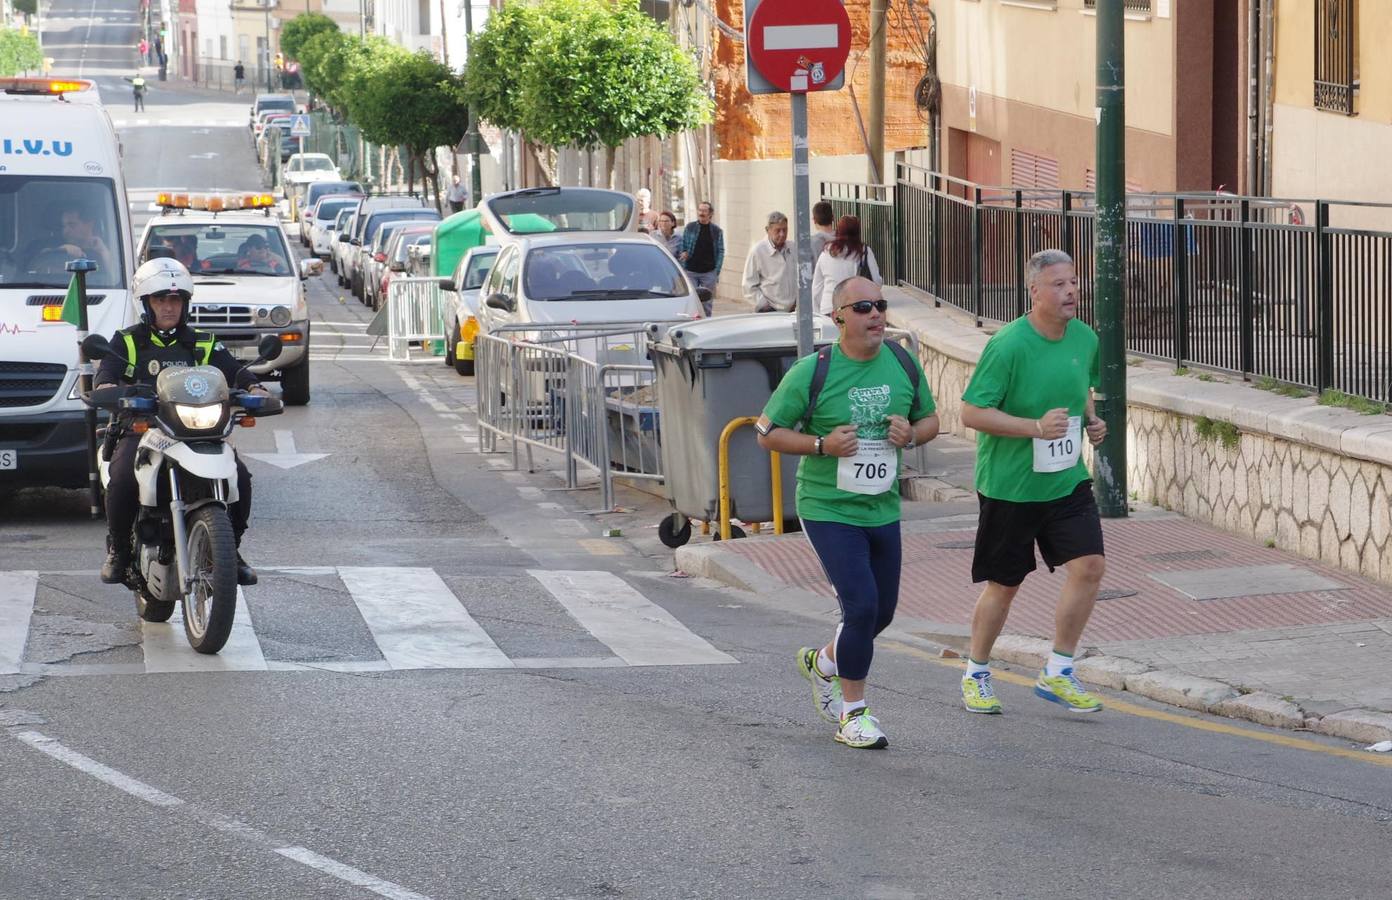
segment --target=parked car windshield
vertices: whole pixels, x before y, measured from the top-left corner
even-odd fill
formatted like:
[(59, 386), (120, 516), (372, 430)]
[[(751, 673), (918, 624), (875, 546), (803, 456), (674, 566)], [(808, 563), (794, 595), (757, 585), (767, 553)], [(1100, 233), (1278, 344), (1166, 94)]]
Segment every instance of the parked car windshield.
[(438, 212), (421, 207), (406, 207), (373, 213), (367, 222), (362, 242), (364, 246), (370, 246), (375, 238), (377, 232), (384, 223), (391, 221), (420, 220), (430, 220), (437, 221), (441, 218)]
[(395, 262), (404, 264), (407, 260), (410, 246), (429, 245), (432, 239), (432, 233), (413, 234), (408, 232), (399, 239), (396, 243), (392, 258)]
[(146, 260), (159, 256), (171, 256), (179, 260), (195, 275), (288, 275), (294, 273), (285, 244), (277, 227), (255, 223), (221, 222), (210, 224), (183, 224), (171, 223), (153, 225), (143, 255)]
[(480, 289), (497, 257), (497, 250), (490, 252), (477, 252), (469, 257), (467, 270), (464, 274), (462, 289), (467, 290), (475, 290)]
[(72, 276), (65, 268), (70, 260), (86, 257), (98, 262), (98, 269), (86, 276), (89, 287), (116, 288), (125, 287), (124, 242), (118, 224), (115, 188), (109, 179), (56, 177), (0, 174), (0, 287), (67, 287)]
[(525, 288), (527, 298), (537, 301), (627, 299), (682, 296), (688, 292), (687, 280), (666, 252), (653, 243), (616, 243), (536, 248), (528, 257), (525, 269)]
[(327, 171), (333, 171), (335, 168), (331, 160), (326, 156), (309, 156), (300, 158), (292, 167), (292, 171), (304, 172)]
[(536, 188), (495, 197), (485, 201), (512, 234), (537, 233), (536, 218), (521, 218), (513, 227), (513, 216), (536, 217), (546, 221), (557, 231), (624, 231), (628, 229), (633, 214), (633, 200), (626, 195), (615, 191), (590, 188)]
[(346, 209), (350, 210), (360, 202), (359, 198), (347, 198), (341, 199), (325, 198), (316, 205), (315, 218), (319, 220), (335, 220), (340, 212)]

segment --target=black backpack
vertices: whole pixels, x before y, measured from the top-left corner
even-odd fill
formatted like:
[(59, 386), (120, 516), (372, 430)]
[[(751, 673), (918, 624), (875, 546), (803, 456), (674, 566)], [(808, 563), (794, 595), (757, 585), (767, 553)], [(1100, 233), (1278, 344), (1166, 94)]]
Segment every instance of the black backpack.
[[(819, 397), (828, 375), (834, 345), (829, 345), (817, 351), (817, 358), (809, 387), (808, 405), (799, 425), (799, 430), (804, 431), (811, 420)], [(919, 400), (920, 372), (908, 350), (895, 341), (886, 341), (884, 345), (888, 347), (898, 360), (909, 377), (913, 388), (910, 406), (910, 414), (917, 408)]]

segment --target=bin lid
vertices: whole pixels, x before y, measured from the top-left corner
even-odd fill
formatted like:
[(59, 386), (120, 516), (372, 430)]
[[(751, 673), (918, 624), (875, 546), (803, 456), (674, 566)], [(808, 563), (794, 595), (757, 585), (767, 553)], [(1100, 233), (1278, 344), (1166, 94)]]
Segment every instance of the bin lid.
[[(714, 317), (669, 327), (660, 340), (668, 346), (668, 351), (797, 349), (797, 313), (752, 313), (740, 315)], [(813, 318), (813, 344), (819, 346), (834, 342), (838, 337), (838, 330), (830, 318), (816, 314)]]

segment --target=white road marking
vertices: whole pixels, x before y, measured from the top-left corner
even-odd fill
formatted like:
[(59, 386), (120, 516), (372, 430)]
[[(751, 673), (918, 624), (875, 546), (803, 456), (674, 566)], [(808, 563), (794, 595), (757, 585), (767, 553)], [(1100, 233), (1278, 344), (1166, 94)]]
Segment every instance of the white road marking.
[(142, 644), (146, 673), (168, 672), (267, 671), (267, 666), (242, 591), (239, 586), (232, 633), (222, 651), (213, 655), (197, 653), (188, 646), (181, 620), (177, 617), (166, 623), (141, 622)]
[(518, 486), (516, 489), (520, 496), (531, 498), (535, 498), (543, 496), (544, 492), (539, 488), (531, 486)]
[(552, 524), (557, 530), (581, 534), (587, 534), (588, 530), (584, 524), (578, 520), (569, 518), (552, 519)]
[(18, 740), (58, 761), (132, 796), (157, 807), (174, 809), (205, 825), (349, 884), (362, 888), (389, 900), (430, 900), (430, 898), (297, 845), (288, 845), (249, 825), (194, 805), (96, 761), (39, 732), (25, 731), (14, 735)]
[(326, 457), (330, 454), (318, 453), (303, 453), (297, 452), (293, 437), (293, 431), (286, 429), (278, 429), (273, 433), (277, 451), (273, 454), (263, 453), (246, 453), (245, 455), (285, 470)]
[(512, 662), (473, 618), (435, 571), (428, 568), (393, 568), (339, 567), (338, 573), (358, 607), (384, 658), (396, 669), (443, 668), (512, 668)]
[(170, 807), (182, 805), (184, 801), (89, 758), (65, 746), (56, 740), (38, 732), (28, 731), (15, 734), (19, 740), (61, 762), (138, 799), (159, 807)]
[(12, 674), (20, 672), (22, 660), (37, 590), (38, 574), (32, 571), (9, 571), (0, 573), (0, 674)]
[(425, 896), (408, 890), (396, 884), (382, 880), (332, 859), (322, 856), (302, 847), (285, 847), (277, 849), (276, 853), (353, 885), (363, 888), (390, 900), (429, 900)]
[(616, 575), (600, 571), (555, 571), (529, 570), (529, 574), (545, 587), (562, 606), (588, 631), (631, 666), (736, 663), (735, 659), (717, 649), (689, 630), (664, 609), (648, 600)]

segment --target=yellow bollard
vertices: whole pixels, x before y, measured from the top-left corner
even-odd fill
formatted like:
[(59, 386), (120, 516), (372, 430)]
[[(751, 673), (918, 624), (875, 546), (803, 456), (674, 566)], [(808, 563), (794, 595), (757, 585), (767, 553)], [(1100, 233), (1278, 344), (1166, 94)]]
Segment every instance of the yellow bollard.
[[(747, 416), (733, 419), (723, 428), (718, 445), (719, 500), (720, 504), (719, 521), (721, 540), (731, 540), (730, 504), (729, 439), (738, 428), (755, 424), (757, 417)], [(783, 526), (781, 473), (781, 454), (770, 450), (771, 468), (771, 496), (773, 507), (774, 533), (779, 536), (784, 533)], [(757, 522), (753, 527), (755, 534), (760, 533)]]

